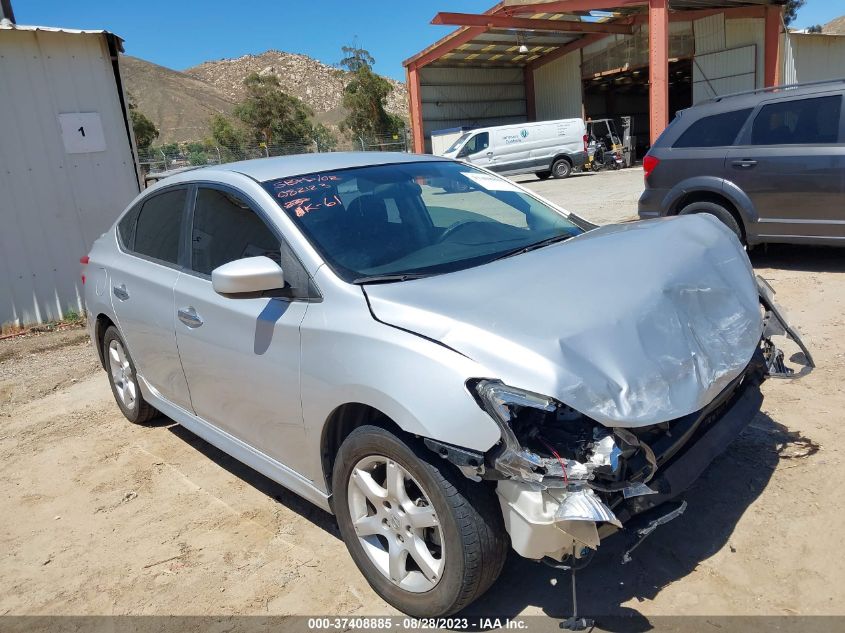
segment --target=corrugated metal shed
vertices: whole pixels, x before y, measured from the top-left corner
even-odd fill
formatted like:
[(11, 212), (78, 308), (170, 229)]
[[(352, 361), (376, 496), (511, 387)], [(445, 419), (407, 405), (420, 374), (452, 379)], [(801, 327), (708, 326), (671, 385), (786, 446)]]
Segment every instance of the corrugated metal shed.
[(527, 121), (525, 93), (522, 67), (445, 67), (431, 65), (420, 70), (420, 87), (425, 136), (427, 145), (426, 151), (430, 151), (430, 135), (432, 131), (456, 127), (480, 127)]
[(4, 124), (0, 153), (0, 220), (0, 323), (28, 324), (61, 318), (69, 309), (82, 312), (79, 259), (140, 189), (132, 140), (117, 63), (120, 39), (108, 33), (10, 25), (5, 21), (0, 26), (0, 119)]
[(582, 117), (583, 113), (583, 101), (581, 75), (581, 51), (574, 51), (561, 58), (542, 66), (534, 71), (535, 98), (536, 120), (551, 120), (556, 119)]
[(782, 58), (782, 84), (789, 84), (822, 81), (834, 78), (845, 77), (845, 36), (840, 35), (797, 33), (784, 34), (784, 42)]

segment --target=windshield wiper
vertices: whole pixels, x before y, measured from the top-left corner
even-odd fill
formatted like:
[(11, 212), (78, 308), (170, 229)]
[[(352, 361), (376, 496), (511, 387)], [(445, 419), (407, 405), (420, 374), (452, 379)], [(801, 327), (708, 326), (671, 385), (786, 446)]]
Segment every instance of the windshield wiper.
[(575, 236), (568, 234), (560, 234), (539, 241), (504, 253), (489, 261), (496, 261), (535, 250), (549, 245), (569, 239)]
[(357, 278), (352, 281), (353, 284), (390, 283), (393, 282), (399, 282), (427, 277), (432, 275), (431, 274), (419, 273), (397, 273), (393, 274), (374, 275)]

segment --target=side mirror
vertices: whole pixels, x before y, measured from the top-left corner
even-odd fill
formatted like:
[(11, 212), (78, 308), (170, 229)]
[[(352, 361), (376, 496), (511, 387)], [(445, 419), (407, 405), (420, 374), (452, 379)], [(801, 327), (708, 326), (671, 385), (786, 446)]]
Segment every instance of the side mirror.
[(456, 156), (456, 158), (462, 158), (467, 156), (470, 154), (469, 149), (467, 145), (464, 145), (461, 149)]
[(247, 294), (252, 295), (263, 293), (267, 291), (283, 289), (285, 284), (283, 271), (279, 265), (271, 259), (265, 256), (260, 256), (239, 259), (220, 266), (212, 271), (212, 287), (216, 293), (226, 296)]

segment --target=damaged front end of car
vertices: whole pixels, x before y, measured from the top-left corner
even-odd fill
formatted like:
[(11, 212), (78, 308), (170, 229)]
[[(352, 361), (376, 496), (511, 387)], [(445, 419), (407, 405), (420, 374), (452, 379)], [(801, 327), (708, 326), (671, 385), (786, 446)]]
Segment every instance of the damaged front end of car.
[(551, 397), (509, 386), (497, 380), (479, 379), (467, 382), (468, 389), (501, 429), (501, 442), (483, 456), (426, 442), (473, 479), (495, 480), (504, 520), (514, 551), (527, 558), (579, 566), (587, 563), (603, 537), (639, 523), (631, 532), (636, 546), (658, 526), (680, 515), (686, 505), (666, 506), (684, 492), (757, 414), (763, 401), (760, 385), (769, 377), (796, 376), (784, 363), (784, 354), (772, 343), (772, 336), (784, 335), (796, 342), (804, 354), (806, 372), (814, 366), (812, 357), (773, 299), (773, 290), (759, 279), (763, 334), (747, 366), (712, 400), (698, 411), (661, 423), (629, 427), (604, 425)]

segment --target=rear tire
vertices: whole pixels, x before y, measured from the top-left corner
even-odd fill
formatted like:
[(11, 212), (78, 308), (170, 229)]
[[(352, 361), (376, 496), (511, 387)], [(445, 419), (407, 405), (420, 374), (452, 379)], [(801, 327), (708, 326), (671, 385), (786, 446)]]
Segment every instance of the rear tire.
[(737, 220), (730, 210), (718, 203), (710, 201), (696, 201), (688, 204), (682, 208), (678, 215), (686, 215), (702, 213), (707, 213), (716, 217), (732, 231), (736, 236), (740, 243), (745, 244), (742, 230)]
[[(508, 542), (499, 504), (492, 489), (481, 483), (472, 482), (446, 463), (439, 460), (440, 467), (434, 466), (427, 451), (410, 446), (384, 428), (366, 425), (355, 429), (341, 445), (332, 473), (333, 507), (342, 536), (356, 565), (372, 587), (385, 601), (404, 613), (416, 617), (437, 617), (452, 614), (464, 608), (484, 593), (499, 576), (508, 550)], [(434, 518), (421, 523), (427, 527), (409, 529), (414, 509)], [(422, 552), (424, 564), (416, 564), (420, 542), (428, 549)], [(389, 473), (401, 474), (400, 483), (391, 487)], [(393, 552), (405, 552), (404, 557)], [(393, 556), (399, 557), (394, 566)]]
[(127, 347), (115, 326), (109, 326), (103, 336), (103, 355), (109, 380), (115, 400), (124, 416), (131, 422), (137, 424), (143, 424), (161, 415), (158, 411), (145, 401), (140, 389), (135, 366)]
[(551, 174), (556, 179), (564, 179), (570, 176), (572, 169), (571, 163), (567, 159), (563, 158), (557, 160), (552, 166)]
[(542, 171), (540, 172), (536, 172), (536, 174), (537, 178), (541, 180), (545, 180), (549, 178), (551, 175), (551, 171)]

